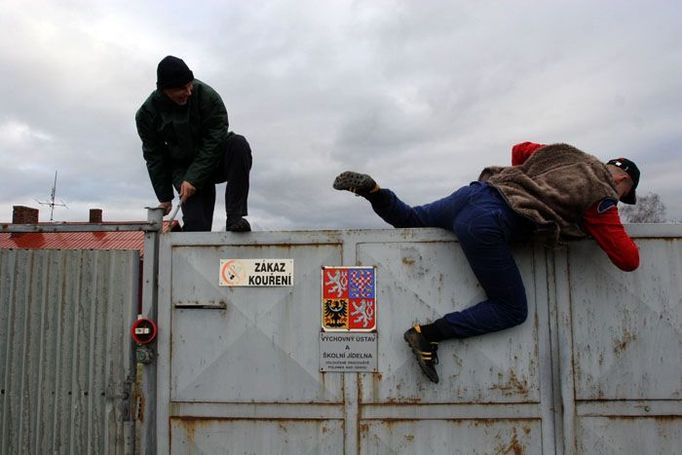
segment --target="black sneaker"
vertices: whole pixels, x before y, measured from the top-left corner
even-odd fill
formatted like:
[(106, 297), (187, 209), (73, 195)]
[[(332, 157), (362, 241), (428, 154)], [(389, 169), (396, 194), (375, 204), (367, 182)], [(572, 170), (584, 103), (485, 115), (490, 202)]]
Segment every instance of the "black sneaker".
[(378, 186), (371, 176), (351, 171), (346, 171), (337, 176), (333, 184), (333, 188), (337, 190), (346, 190), (362, 196), (365, 196), (374, 190), (378, 189)]
[(418, 324), (404, 332), (404, 338), (411, 348), (416, 357), (420, 367), (424, 373), (432, 382), (436, 383), (440, 382), (435, 367), (438, 363), (437, 348), (438, 350), (438, 343), (428, 341), (421, 332), (421, 328)]
[(236, 221), (228, 218), (226, 224), (226, 231), (237, 232), (248, 232), (252, 230), (248, 221), (242, 217), (239, 217)]

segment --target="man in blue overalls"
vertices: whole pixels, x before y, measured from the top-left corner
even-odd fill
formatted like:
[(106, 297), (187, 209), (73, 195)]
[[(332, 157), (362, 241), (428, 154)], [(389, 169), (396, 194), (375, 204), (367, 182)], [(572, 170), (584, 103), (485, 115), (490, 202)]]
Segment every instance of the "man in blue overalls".
[(486, 293), (487, 299), (464, 310), (450, 313), (429, 324), (417, 324), (405, 332), (404, 337), (413, 351), (422, 370), (430, 380), (437, 383), (439, 379), (436, 370), (438, 341), (454, 338), (465, 338), (505, 329), (522, 323), (527, 318), (527, 304), (525, 290), (519, 271), (511, 252), (510, 243), (529, 241), (536, 231), (544, 231), (555, 239), (577, 239), (591, 234), (616, 266), (626, 271), (635, 270), (639, 264), (638, 248), (625, 231), (618, 215), (617, 201), (635, 204), (635, 189), (639, 181), (639, 171), (635, 164), (624, 158), (613, 159), (606, 163), (567, 144), (544, 145), (526, 142), (512, 148), (512, 166), (485, 168), (477, 180), (444, 198), (426, 205), (411, 207), (404, 203), (390, 190), (380, 188), (369, 175), (348, 171), (337, 176), (333, 188), (350, 191), (369, 200), (375, 212), (385, 221), (395, 227), (439, 227), (455, 233), (475, 275)]

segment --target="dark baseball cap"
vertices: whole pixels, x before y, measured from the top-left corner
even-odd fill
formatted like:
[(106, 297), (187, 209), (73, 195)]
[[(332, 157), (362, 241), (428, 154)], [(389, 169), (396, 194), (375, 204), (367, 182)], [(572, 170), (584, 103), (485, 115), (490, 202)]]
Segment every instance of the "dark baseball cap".
[(638, 185), (640, 177), (640, 171), (633, 161), (623, 158), (617, 158), (609, 161), (605, 164), (618, 167), (627, 173), (631, 178), (633, 182), (633, 186), (630, 192), (621, 198), (621, 202), (628, 204), (636, 204), (636, 188)]

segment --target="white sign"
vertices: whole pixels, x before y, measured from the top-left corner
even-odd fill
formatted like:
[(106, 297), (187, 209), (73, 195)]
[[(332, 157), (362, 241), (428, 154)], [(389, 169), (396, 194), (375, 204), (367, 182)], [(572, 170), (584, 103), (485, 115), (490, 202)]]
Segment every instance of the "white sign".
[(293, 286), (294, 268), (294, 259), (221, 259), (219, 273), (219, 286), (228, 286), (265, 287), (288, 286)]
[(376, 332), (361, 333), (355, 332), (320, 332), (320, 371), (325, 372), (374, 372), (378, 371), (378, 363), (377, 358), (378, 354), (377, 345), (377, 341), (378, 337)]

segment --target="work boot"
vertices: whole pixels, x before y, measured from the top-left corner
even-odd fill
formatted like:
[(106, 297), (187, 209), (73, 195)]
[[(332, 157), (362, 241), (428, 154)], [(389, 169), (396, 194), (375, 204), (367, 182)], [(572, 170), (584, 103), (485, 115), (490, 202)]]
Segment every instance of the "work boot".
[(252, 230), (248, 221), (242, 217), (229, 217), (228, 215), (226, 223), (226, 231), (237, 232), (248, 232)]
[(417, 324), (404, 333), (404, 338), (411, 348), (416, 357), (420, 367), (423, 372), (432, 382), (436, 383), (440, 382), (435, 367), (438, 363), (437, 348), (438, 350), (438, 343), (428, 341), (421, 332), (421, 327)]
[(339, 190), (347, 190), (361, 196), (366, 196), (372, 192), (378, 191), (379, 187), (371, 176), (351, 171), (345, 171), (337, 176), (333, 184), (333, 188)]

